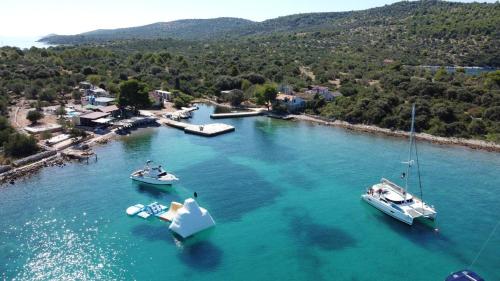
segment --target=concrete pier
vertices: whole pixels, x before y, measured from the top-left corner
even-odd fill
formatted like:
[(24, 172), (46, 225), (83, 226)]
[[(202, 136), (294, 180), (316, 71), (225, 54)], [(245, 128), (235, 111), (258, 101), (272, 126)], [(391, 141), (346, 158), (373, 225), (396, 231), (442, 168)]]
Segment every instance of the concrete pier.
[(166, 125), (176, 128), (184, 130), (185, 133), (194, 134), (209, 137), (218, 135), (234, 131), (235, 129), (234, 127), (226, 124), (220, 123), (209, 124), (203, 125), (195, 125), (163, 118), (162, 118), (160, 122)]
[(225, 124), (219, 123), (212, 123), (214, 124), (200, 125), (192, 125), (188, 126), (183, 130), (187, 133), (193, 134), (210, 137), (234, 131), (235, 129), (233, 126)]
[(258, 116), (262, 114), (262, 111), (254, 110), (253, 111), (243, 112), (237, 112), (212, 114), (211, 113), (210, 118), (214, 119), (231, 118), (245, 117)]

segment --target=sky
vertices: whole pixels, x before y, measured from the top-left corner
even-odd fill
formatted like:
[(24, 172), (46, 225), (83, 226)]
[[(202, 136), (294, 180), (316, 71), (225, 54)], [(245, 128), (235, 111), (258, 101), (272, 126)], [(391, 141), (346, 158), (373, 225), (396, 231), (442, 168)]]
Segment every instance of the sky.
[(384, 0), (288, 0), (247, 0), (243, 1), (225, 0), (106, 0), (0, 0), (0, 36), (23, 37), (38, 37), (53, 33), (58, 34), (76, 34), (102, 28), (115, 28), (137, 26), (157, 22), (196, 18), (237, 17), (258, 21), (297, 13), (359, 10), (391, 4), (398, 1)]

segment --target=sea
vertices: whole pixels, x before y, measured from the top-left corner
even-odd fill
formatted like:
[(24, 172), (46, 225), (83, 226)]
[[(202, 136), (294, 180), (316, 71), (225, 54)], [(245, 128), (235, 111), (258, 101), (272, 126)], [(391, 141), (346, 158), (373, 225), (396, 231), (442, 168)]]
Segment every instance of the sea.
[(13, 36), (0, 36), (0, 47), (9, 46), (13, 47), (17, 47), (21, 49), (28, 49), (32, 47), (42, 48), (46, 48), (52, 46), (54, 45), (52, 45), (46, 44), (42, 42), (36, 42), (42, 37), (33, 37)]
[[(466, 268), (474, 270), (488, 280), (500, 280), (500, 232), (491, 232), (500, 220), (500, 154), (453, 146), (445, 146), (419, 142), (418, 147), (424, 200), (436, 207), (439, 216), (435, 222), (421, 221), (409, 226), (393, 219), (362, 201), (360, 195), (384, 176), (400, 184), (408, 142), (404, 139), (359, 133), (307, 122), (278, 120), (262, 116), (245, 118), (216, 120), (235, 126), (235, 132), (210, 138), (186, 134), (181, 130), (165, 127), (143, 128), (96, 148), (97, 161), (68, 163), (65, 167), (46, 167), (30, 177), (0, 187), (0, 274), (6, 280), (353, 280), (415, 281), (444, 280), (448, 274)], [(127, 207), (137, 204), (182, 202), (196, 191), (197, 203), (209, 211), (218, 225), (184, 240), (169, 232), (167, 222), (154, 218), (129, 217), (125, 212)], [(177, 184), (166, 188), (138, 184), (129, 179), (129, 174), (148, 160), (157, 161), (181, 179)], [(196, 124), (215, 122), (208, 117), (216, 109), (209, 105), (201, 105), (189, 122)], [(416, 180), (411, 178), (410, 191), (420, 195)]]

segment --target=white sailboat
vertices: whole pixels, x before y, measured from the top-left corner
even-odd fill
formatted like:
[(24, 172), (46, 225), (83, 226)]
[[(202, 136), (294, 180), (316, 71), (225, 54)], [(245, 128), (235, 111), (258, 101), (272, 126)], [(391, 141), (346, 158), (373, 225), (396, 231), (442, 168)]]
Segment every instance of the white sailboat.
[[(416, 154), (416, 144), (414, 139), (415, 107), (413, 103), (410, 137), (408, 161), (403, 163), (407, 165), (406, 173), (401, 174), (405, 179), (405, 186), (404, 188), (384, 178), (378, 183), (369, 188), (366, 193), (361, 196), (363, 200), (383, 212), (409, 225), (413, 224), (414, 219), (421, 217), (434, 220), (437, 214), (437, 213), (434, 207), (427, 204), (421, 199), (408, 192), (408, 181), (412, 167), (415, 162), (411, 159), (414, 146)], [(418, 174), (419, 185), (421, 191), (420, 174)], [(419, 168), (417, 155), (416, 159), (417, 161), (417, 169)]]
[(130, 178), (133, 180), (145, 183), (157, 185), (171, 185), (179, 179), (174, 175), (165, 171), (161, 166), (153, 167), (149, 165), (153, 162), (148, 160), (144, 168), (136, 171), (131, 174)]

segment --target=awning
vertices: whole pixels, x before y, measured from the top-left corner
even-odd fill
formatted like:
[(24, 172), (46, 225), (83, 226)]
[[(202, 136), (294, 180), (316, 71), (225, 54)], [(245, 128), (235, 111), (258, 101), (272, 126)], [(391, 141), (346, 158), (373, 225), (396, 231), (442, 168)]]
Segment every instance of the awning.
[(101, 124), (107, 124), (111, 122), (111, 121), (115, 119), (113, 118), (98, 118), (100, 119), (93, 120), (93, 122)]

